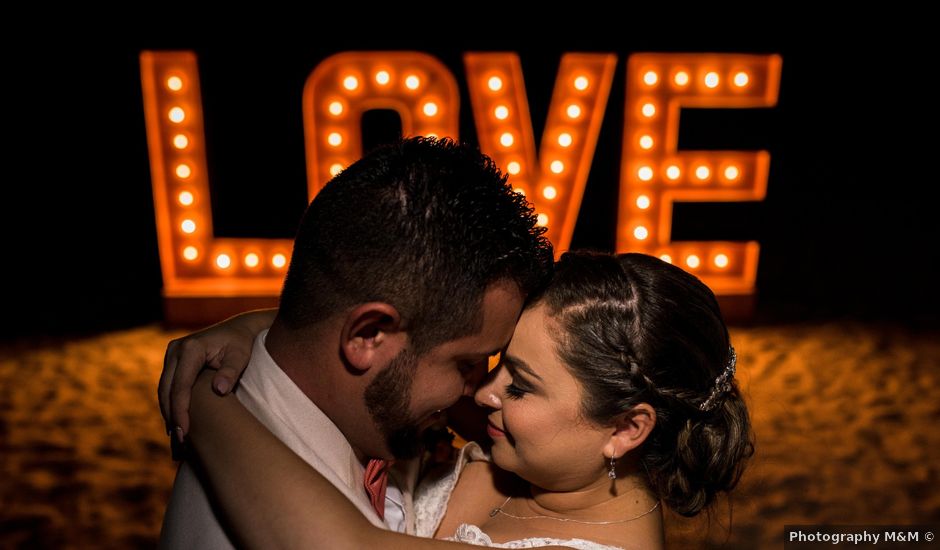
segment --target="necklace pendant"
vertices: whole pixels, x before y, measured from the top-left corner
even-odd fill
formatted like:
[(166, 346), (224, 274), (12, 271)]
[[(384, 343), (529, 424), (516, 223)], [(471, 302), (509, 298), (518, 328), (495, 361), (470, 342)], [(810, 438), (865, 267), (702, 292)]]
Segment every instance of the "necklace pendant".
[(489, 517), (495, 517), (501, 511), (499, 507), (492, 509), (490, 513), (489, 512)]

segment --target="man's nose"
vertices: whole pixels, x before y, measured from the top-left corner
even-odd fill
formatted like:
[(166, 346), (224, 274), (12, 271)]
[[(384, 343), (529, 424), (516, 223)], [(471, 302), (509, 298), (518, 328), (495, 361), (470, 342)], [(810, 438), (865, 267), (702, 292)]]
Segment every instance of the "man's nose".
[(463, 393), (464, 396), (472, 397), (486, 377), (488, 369), (488, 361), (481, 361), (468, 371)]

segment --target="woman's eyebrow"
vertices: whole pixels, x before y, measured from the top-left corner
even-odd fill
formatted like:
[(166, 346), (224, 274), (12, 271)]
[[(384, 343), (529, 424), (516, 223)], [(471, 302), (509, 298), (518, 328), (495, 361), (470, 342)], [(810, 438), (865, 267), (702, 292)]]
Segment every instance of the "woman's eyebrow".
[(521, 371), (540, 381), (544, 382), (542, 378), (526, 363), (517, 357), (504, 353), (502, 356), (502, 360), (513, 370)]

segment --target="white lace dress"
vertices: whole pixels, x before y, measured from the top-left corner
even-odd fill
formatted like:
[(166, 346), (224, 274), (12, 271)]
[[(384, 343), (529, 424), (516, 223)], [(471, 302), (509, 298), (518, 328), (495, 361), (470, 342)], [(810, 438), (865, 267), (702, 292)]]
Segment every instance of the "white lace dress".
[[(414, 499), (416, 518), (416, 535), (426, 537), (432, 537), (437, 529), (445, 513), (449, 499), (463, 468), (468, 462), (476, 460), (491, 460), (477, 444), (471, 442), (461, 449), (454, 468), (429, 475), (420, 483), (415, 492)], [(481, 546), (503, 548), (534, 548), (548, 546), (561, 546), (583, 550), (623, 550), (618, 547), (601, 544), (582, 539), (530, 538), (499, 543), (494, 543), (489, 536), (477, 526), (468, 524), (461, 524), (454, 535), (446, 539)]]

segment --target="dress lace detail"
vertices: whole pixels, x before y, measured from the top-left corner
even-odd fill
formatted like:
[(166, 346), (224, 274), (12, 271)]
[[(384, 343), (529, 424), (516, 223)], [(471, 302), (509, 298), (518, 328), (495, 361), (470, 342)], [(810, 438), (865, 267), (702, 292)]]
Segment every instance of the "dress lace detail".
[(597, 543), (582, 539), (533, 538), (529, 538), (501, 543), (495, 543), (478, 526), (467, 524), (461, 524), (454, 536), (447, 539), (458, 542), (462, 542), (480, 546), (500, 548), (535, 548), (549, 546), (562, 546), (582, 550), (622, 550), (621, 548)]
[[(414, 494), (414, 502), (416, 521), (416, 535), (424, 537), (432, 537), (440, 524), (446, 511), (449, 499), (461, 472), (468, 462), (477, 460), (490, 461), (489, 457), (476, 443), (470, 442), (462, 448), (454, 465), (427, 473), (418, 486)], [(446, 539), (480, 546), (502, 548), (534, 548), (548, 546), (563, 546), (583, 550), (621, 550), (620, 547), (605, 545), (582, 539), (529, 538), (501, 543), (494, 543), (491, 538), (477, 526), (468, 524), (461, 524), (454, 535)]]

